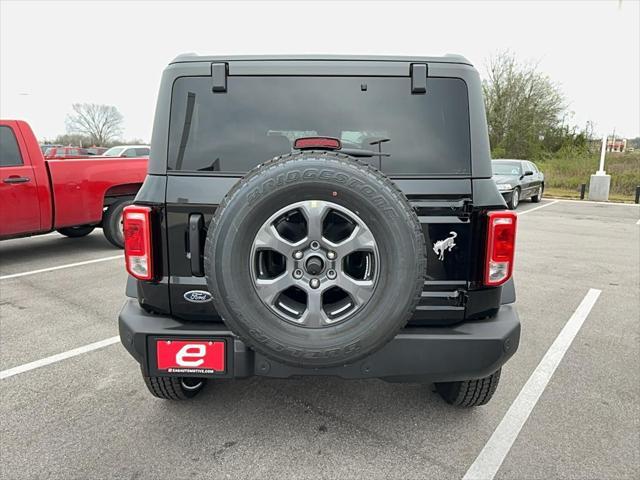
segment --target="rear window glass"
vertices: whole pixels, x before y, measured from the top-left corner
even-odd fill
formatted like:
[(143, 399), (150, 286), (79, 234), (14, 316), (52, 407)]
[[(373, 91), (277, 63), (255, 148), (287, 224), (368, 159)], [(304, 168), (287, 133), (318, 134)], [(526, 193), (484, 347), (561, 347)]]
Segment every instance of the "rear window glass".
[[(183, 77), (174, 82), (171, 114), (168, 170), (234, 173), (241, 174), (272, 157), (290, 152), (294, 139), (307, 136), (325, 136), (341, 138), (344, 150), (381, 151), (388, 155), (360, 159), (373, 165), (380, 165), (383, 171), (392, 175), (417, 175), (468, 174), (470, 170), (470, 148), (467, 85), (458, 78), (428, 78), (427, 94), (411, 94), (411, 78), (397, 77), (229, 77), (227, 91), (212, 93), (210, 77)], [(380, 145), (371, 143), (382, 139), (389, 139)]]

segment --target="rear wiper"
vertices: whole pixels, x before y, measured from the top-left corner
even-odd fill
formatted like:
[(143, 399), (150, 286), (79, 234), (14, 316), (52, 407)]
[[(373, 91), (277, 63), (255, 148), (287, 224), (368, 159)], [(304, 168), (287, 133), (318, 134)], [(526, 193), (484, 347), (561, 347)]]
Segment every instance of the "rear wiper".
[(357, 157), (369, 157), (378, 156), (378, 169), (382, 171), (382, 157), (389, 157), (392, 155), (388, 153), (382, 153), (382, 144), (390, 141), (390, 138), (380, 138), (369, 142), (369, 145), (377, 145), (378, 149), (377, 152), (369, 150), (361, 149), (341, 149), (342, 152)]
[(389, 157), (392, 155), (388, 153), (383, 153), (371, 150), (350, 148), (341, 148), (338, 152), (344, 153), (351, 156), (364, 158), (365, 157), (372, 157), (376, 156)]

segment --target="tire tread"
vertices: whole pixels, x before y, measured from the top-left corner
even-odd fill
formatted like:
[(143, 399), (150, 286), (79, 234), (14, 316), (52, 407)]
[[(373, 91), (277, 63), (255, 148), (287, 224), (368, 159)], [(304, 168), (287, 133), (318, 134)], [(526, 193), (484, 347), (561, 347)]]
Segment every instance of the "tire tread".
[(452, 405), (462, 407), (473, 407), (487, 404), (494, 394), (497, 388), (500, 379), (501, 369), (491, 375), (480, 379), (454, 382), (437, 383), (436, 388), (445, 401)]
[(119, 248), (123, 248), (123, 245), (118, 240), (115, 229), (120, 228), (114, 224), (117, 209), (118, 210), (134, 202), (129, 198), (125, 198), (116, 201), (108, 207), (103, 216), (102, 227), (103, 225), (103, 233), (106, 239), (113, 245)]
[(168, 400), (186, 400), (191, 398), (202, 389), (187, 393), (183, 388), (180, 382), (180, 378), (172, 377), (163, 377), (147, 376), (143, 375), (143, 378), (147, 387), (151, 394), (158, 398)]

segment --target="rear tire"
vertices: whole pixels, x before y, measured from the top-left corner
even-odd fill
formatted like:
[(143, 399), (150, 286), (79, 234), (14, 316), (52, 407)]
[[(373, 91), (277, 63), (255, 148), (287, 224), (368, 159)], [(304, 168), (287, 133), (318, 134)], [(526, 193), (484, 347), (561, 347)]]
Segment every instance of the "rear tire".
[(542, 198), (543, 194), (543, 187), (541, 184), (538, 189), (538, 193), (530, 198), (533, 203), (539, 203)]
[(92, 232), (96, 228), (93, 226), (76, 226), (74, 227), (69, 227), (58, 229), (57, 232), (65, 236), (72, 238), (77, 238), (86, 236)]
[(437, 390), (441, 397), (448, 403), (455, 406), (464, 407), (473, 407), (487, 404), (494, 394), (497, 388), (500, 378), (501, 370), (498, 371), (487, 377), (475, 380), (440, 383), (435, 384)]
[(173, 377), (157, 377), (153, 376), (149, 377), (143, 375), (146, 386), (151, 394), (158, 398), (166, 400), (187, 400), (192, 398), (202, 391), (206, 383), (206, 379), (202, 378), (193, 378), (187, 377), (183, 378)]
[(520, 202), (520, 191), (519, 187), (516, 187), (513, 191), (511, 198), (507, 204), (508, 208), (512, 210), (516, 209)]
[(125, 207), (132, 204), (134, 200), (128, 199), (121, 199), (110, 205), (103, 216), (103, 232), (106, 238), (110, 243), (119, 248), (124, 248), (124, 238), (122, 226), (123, 211)]

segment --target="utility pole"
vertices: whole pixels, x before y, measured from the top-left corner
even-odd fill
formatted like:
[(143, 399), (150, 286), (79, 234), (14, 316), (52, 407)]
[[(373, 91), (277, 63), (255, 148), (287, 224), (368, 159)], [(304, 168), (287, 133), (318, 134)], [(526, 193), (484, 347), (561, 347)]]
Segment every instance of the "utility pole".
[(608, 141), (608, 136), (606, 133), (602, 139), (599, 170), (595, 174), (590, 176), (589, 193), (589, 200), (600, 201), (608, 201), (611, 176), (607, 175), (604, 169), (605, 167), (605, 159)]
[(612, 143), (611, 150), (609, 151), (613, 152), (615, 147), (615, 133), (616, 129), (614, 126), (612, 138)]
[(607, 144), (608, 138), (606, 134), (602, 139), (602, 143), (600, 159), (599, 170), (595, 173), (598, 175), (604, 175), (605, 173), (604, 167), (606, 151), (607, 149)]

